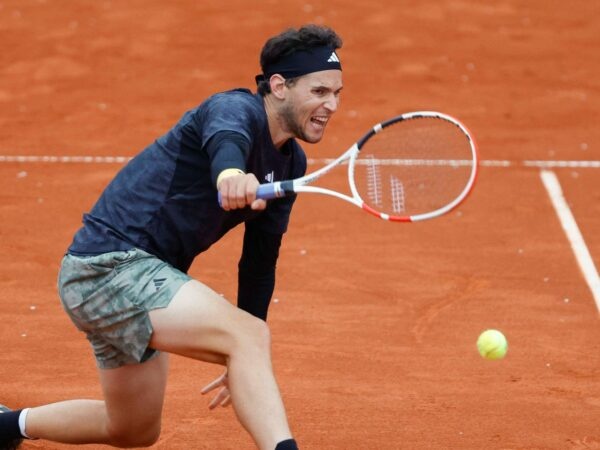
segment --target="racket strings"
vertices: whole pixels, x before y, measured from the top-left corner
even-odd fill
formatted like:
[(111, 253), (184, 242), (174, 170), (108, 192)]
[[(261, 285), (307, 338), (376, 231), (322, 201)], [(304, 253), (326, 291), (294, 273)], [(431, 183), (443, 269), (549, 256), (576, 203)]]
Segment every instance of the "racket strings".
[(406, 120), (402, 120), (386, 126), (364, 143), (354, 163), (354, 182), (358, 195), (372, 208), (382, 213), (394, 216), (411, 216), (428, 213), (448, 205), (462, 193), (469, 181), (473, 169), (473, 154), (468, 136), (454, 123), (437, 117), (421, 117)]

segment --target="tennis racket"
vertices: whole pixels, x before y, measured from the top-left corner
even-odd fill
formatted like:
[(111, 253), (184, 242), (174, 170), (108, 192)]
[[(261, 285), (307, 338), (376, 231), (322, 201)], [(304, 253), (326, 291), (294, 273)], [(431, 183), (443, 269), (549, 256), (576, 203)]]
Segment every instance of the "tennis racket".
[[(423, 111), (403, 114), (376, 125), (339, 157), (318, 170), (300, 178), (259, 185), (256, 198), (272, 199), (298, 193), (315, 193), (329, 195), (353, 204), (381, 219), (397, 222), (416, 222), (441, 216), (451, 211), (464, 201), (474, 186), (478, 169), (478, 153), (474, 139), (462, 123), (448, 115), (431, 111)], [(337, 166), (347, 163), (348, 179), (351, 195), (320, 187), (309, 185)]]

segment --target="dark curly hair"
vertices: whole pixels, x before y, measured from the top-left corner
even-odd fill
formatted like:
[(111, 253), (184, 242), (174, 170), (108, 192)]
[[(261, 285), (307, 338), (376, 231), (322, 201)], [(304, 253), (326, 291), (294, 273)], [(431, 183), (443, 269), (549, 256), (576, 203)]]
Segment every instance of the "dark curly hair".
[[(262, 49), (260, 56), (260, 66), (264, 73), (265, 67), (277, 62), (282, 58), (293, 53), (317, 47), (326, 46), (332, 47), (335, 50), (341, 48), (343, 43), (341, 38), (331, 28), (312, 24), (308, 24), (298, 29), (290, 28), (271, 38), (266, 42)], [(268, 80), (260, 80), (257, 85), (257, 92), (263, 96), (271, 92), (270, 85)], [(290, 78), (285, 80), (288, 86), (295, 82), (295, 78)]]

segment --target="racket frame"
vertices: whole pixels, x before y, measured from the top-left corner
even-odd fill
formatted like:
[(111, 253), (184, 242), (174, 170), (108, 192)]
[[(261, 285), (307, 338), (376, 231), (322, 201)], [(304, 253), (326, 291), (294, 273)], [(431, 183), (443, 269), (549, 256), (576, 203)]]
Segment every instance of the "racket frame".
[[(472, 190), (477, 177), (479, 158), (477, 146), (473, 137), (465, 125), (453, 117), (446, 114), (434, 111), (417, 111), (400, 115), (375, 125), (368, 132), (336, 159), (317, 170), (297, 179), (280, 181), (260, 185), (257, 191), (257, 198), (272, 199), (303, 192), (329, 195), (344, 200), (357, 206), (375, 216), (385, 220), (397, 222), (414, 222), (431, 219), (446, 214), (454, 209), (463, 202)], [(358, 193), (354, 179), (354, 169), (357, 157), (365, 143), (372, 137), (390, 125), (403, 121), (425, 117), (442, 119), (458, 127), (468, 141), (471, 152), (471, 171), (468, 181), (460, 194), (447, 204), (430, 212), (406, 216), (392, 215), (380, 212), (366, 204)], [(348, 161), (348, 181), (352, 196), (347, 195), (330, 189), (308, 185), (346, 161)]]

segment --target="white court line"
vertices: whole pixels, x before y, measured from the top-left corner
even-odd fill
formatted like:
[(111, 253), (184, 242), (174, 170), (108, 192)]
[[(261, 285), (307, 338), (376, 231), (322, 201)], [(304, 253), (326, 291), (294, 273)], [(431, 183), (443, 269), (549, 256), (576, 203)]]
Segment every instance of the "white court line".
[(570, 161), (523, 161), (523, 165), (528, 167), (549, 168), (600, 168), (600, 161), (579, 161), (574, 160)]
[[(131, 158), (130, 156), (82, 156), (32, 155), (0, 155), (0, 163), (93, 163), (127, 163)], [(503, 168), (525, 166), (523, 167), (538, 168), (600, 168), (600, 160), (565, 160), (561, 161), (543, 160), (528, 160), (522, 161), (500, 160), (480, 160), (480, 165), (484, 167), (499, 167)], [(333, 161), (333, 158), (323, 158), (319, 159), (309, 158), (307, 161), (309, 165), (324, 165)]]
[(0, 155), (0, 162), (15, 163), (13, 162), (26, 163), (123, 163), (129, 161), (132, 157), (118, 156), (52, 156), (54, 155), (37, 156), (33, 155), (29, 156), (25, 155)]
[[(526, 160), (522, 161), (500, 160), (480, 160), (479, 165), (483, 167), (496, 167), (505, 168), (514, 167), (543, 168), (600, 168), (600, 160), (559, 160), (555, 161), (549, 160)], [(309, 165), (325, 165), (330, 163), (335, 160), (332, 158), (325, 158), (319, 159), (309, 158), (307, 161)], [(412, 160), (417, 164), (418, 160)]]
[(506, 168), (511, 167), (516, 167), (520, 166), (532, 168), (539, 168), (543, 169), (548, 168), (600, 168), (600, 160), (526, 160), (522, 161), (500, 160), (481, 160), (479, 162), (480, 166), (487, 167), (502, 167)]
[(598, 311), (600, 312), (600, 279), (597, 270), (581, 233), (564, 197), (559, 181), (554, 172), (547, 170), (541, 170), (540, 175), (543, 183), (549, 195), (562, 227), (568, 238), (582, 272), (595, 300)]

